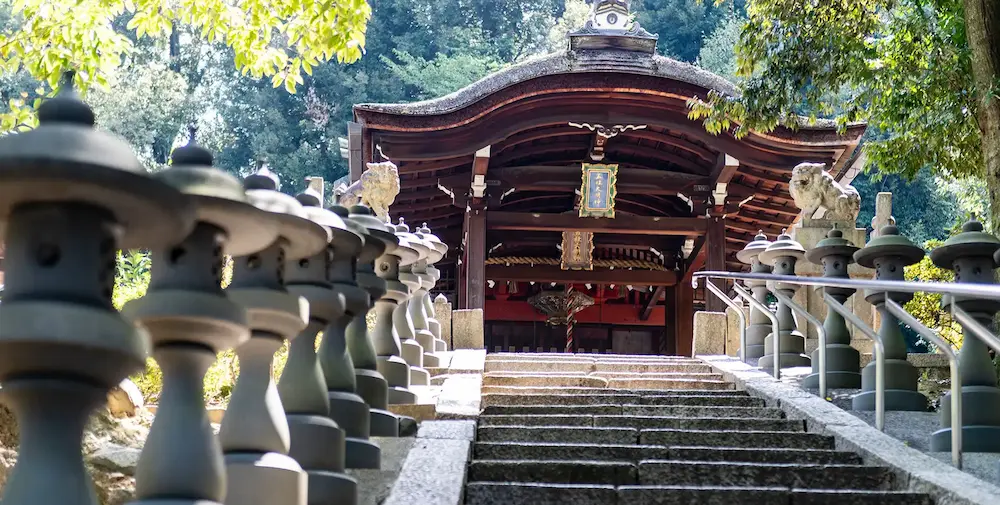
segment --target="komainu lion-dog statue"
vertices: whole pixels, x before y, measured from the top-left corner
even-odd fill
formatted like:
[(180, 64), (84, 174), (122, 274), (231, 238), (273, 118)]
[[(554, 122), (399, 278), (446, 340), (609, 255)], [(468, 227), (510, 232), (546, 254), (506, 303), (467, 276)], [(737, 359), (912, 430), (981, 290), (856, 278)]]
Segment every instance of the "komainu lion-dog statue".
[(855, 221), (859, 213), (861, 200), (858, 192), (853, 186), (840, 184), (830, 174), (825, 171), (825, 165), (821, 163), (810, 163), (806, 162), (794, 167), (790, 182), (790, 193), (803, 218), (811, 218), (816, 211), (821, 207), (827, 210), (824, 219), (832, 220)]
[(346, 207), (359, 204), (367, 206), (383, 221), (389, 222), (389, 208), (393, 203), (400, 190), (400, 184), (397, 166), (390, 161), (375, 163), (367, 163), (367, 170), (363, 172), (359, 180), (348, 186), (342, 184), (335, 189), (339, 204)]

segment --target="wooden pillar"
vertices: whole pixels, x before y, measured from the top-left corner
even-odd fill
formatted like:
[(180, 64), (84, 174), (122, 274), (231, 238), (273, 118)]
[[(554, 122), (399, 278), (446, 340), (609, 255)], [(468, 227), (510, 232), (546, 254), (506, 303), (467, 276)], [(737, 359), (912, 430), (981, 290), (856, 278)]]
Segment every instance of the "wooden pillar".
[[(722, 216), (713, 214), (708, 221), (705, 247), (706, 251), (706, 269), (710, 271), (726, 271), (726, 249), (725, 222)], [(712, 312), (725, 312), (726, 306), (723, 301), (706, 289), (706, 310)], [(713, 283), (724, 291), (727, 291), (726, 280), (712, 280)]]
[(485, 293), (486, 281), (485, 277), (486, 243), (486, 213), (484, 205), (477, 205), (470, 208), (467, 214), (468, 226), (468, 231), (466, 247), (467, 296), (467, 309), (483, 309), (485, 305)]
[(690, 282), (681, 282), (673, 287), (674, 295), (674, 301), (673, 310), (675, 333), (675, 350), (673, 354), (683, 356), (690, 356), (693, 345), (694, 288)]
[(676, 317), (677, 286), (673, 286), (665, 289), (664, 294), (664, 309), (665, 313), (664, 324), (664, 336), (655, 352), (662, 355), (676, 355), (677, 330)]
[(365, 161), (363, 155), (363, 143), (362, 126), (354, 122), (348, 122), (349, 175), (352, 183), (359, 180), (365, 169)]

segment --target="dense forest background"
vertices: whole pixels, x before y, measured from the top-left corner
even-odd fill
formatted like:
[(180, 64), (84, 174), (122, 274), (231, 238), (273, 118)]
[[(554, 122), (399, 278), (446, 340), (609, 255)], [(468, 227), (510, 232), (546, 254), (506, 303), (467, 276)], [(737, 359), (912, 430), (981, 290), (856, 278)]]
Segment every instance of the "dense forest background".
[[(297, 191), (307, 175), (320, 175), (332, 182), (347, 173), (347, 162), (339, 156), (337, 137), (346, 135), (346, 123), (352, 119), (352, 104), (368, 102), (403, 102), (439, 97), (504, 67), (567, 47), (566, 32), (582, 26), (589, 8), (583, 0), (379, 0), (372, 3), (373, 15), (368, 27), (365, 57), (350, 66), (331, 63), (318, 65), (294, 95), (266, 80), (255, 80), (234, 70), (232, 52), (222, 44), (210, 44), (178, 28), (167, 41), (137, 40), (123, 16), (118, 27), (135, 41), (137, 49), (124, 63), (106, 91), (95, 90), (87, 97), (97, 111), (100, 125), (126, 138), (145, 161), (154, 167), (166, 165), (173, 146), (185, 142), (189, 124), (198, 126), (199, 141), (217, 153), (217, 165), (242, 176), (261, 159), (281, 176), (286, 192)], [(733, 50), (739, 37), (745, 1), (728, 2), (721, 6), (707, 0), (634, 0), (632, 8), (643, 27), (659, 36), (658, 51), (664, 55), (698, 65), (733, 80), (736, 68)], [(865, 202), (858, 225), (867, 226), (874, 214), (874, 195), (879, 191), (895, 192), (894, 213), (904, 233), (918, 243), (946, 238), (956, 224), (971, 213), (985, 214), (985, 188), (973, 182), (944, 180), (925, 169), (912, 181), (872, 172), (854, 180)], [(0, 99), (9, 100), (35, 85), (23, 74), (0, 76)], [(8, 1), (0, 1), (0, 27), (15, 28)]]

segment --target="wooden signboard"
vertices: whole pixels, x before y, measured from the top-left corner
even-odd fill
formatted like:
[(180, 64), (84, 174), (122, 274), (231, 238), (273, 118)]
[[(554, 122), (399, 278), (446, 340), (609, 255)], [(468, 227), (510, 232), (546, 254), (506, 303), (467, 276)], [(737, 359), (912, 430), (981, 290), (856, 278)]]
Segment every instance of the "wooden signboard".
[(579, 213), (579, 217), (594, 217), (615, 218), (615, 204), (618, 164), (583, 164), (582, 173), (582, 186), (581, 191), (582, 195)]

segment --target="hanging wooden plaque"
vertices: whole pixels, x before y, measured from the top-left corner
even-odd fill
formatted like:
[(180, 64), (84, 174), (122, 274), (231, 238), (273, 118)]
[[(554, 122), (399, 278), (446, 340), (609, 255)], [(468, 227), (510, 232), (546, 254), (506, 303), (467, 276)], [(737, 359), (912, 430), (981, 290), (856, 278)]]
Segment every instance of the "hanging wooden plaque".
[(618, 164), (583, 164), (582, 173), (581, 203), (580, 204), (579, 217), (594, 217), (615, 218), (615, 204)]
[(594, 246), (593, 233), (589, 232), (562, 232), (562, 244), (561, 267), (564, 270), (593, 270), (593, 252)]

